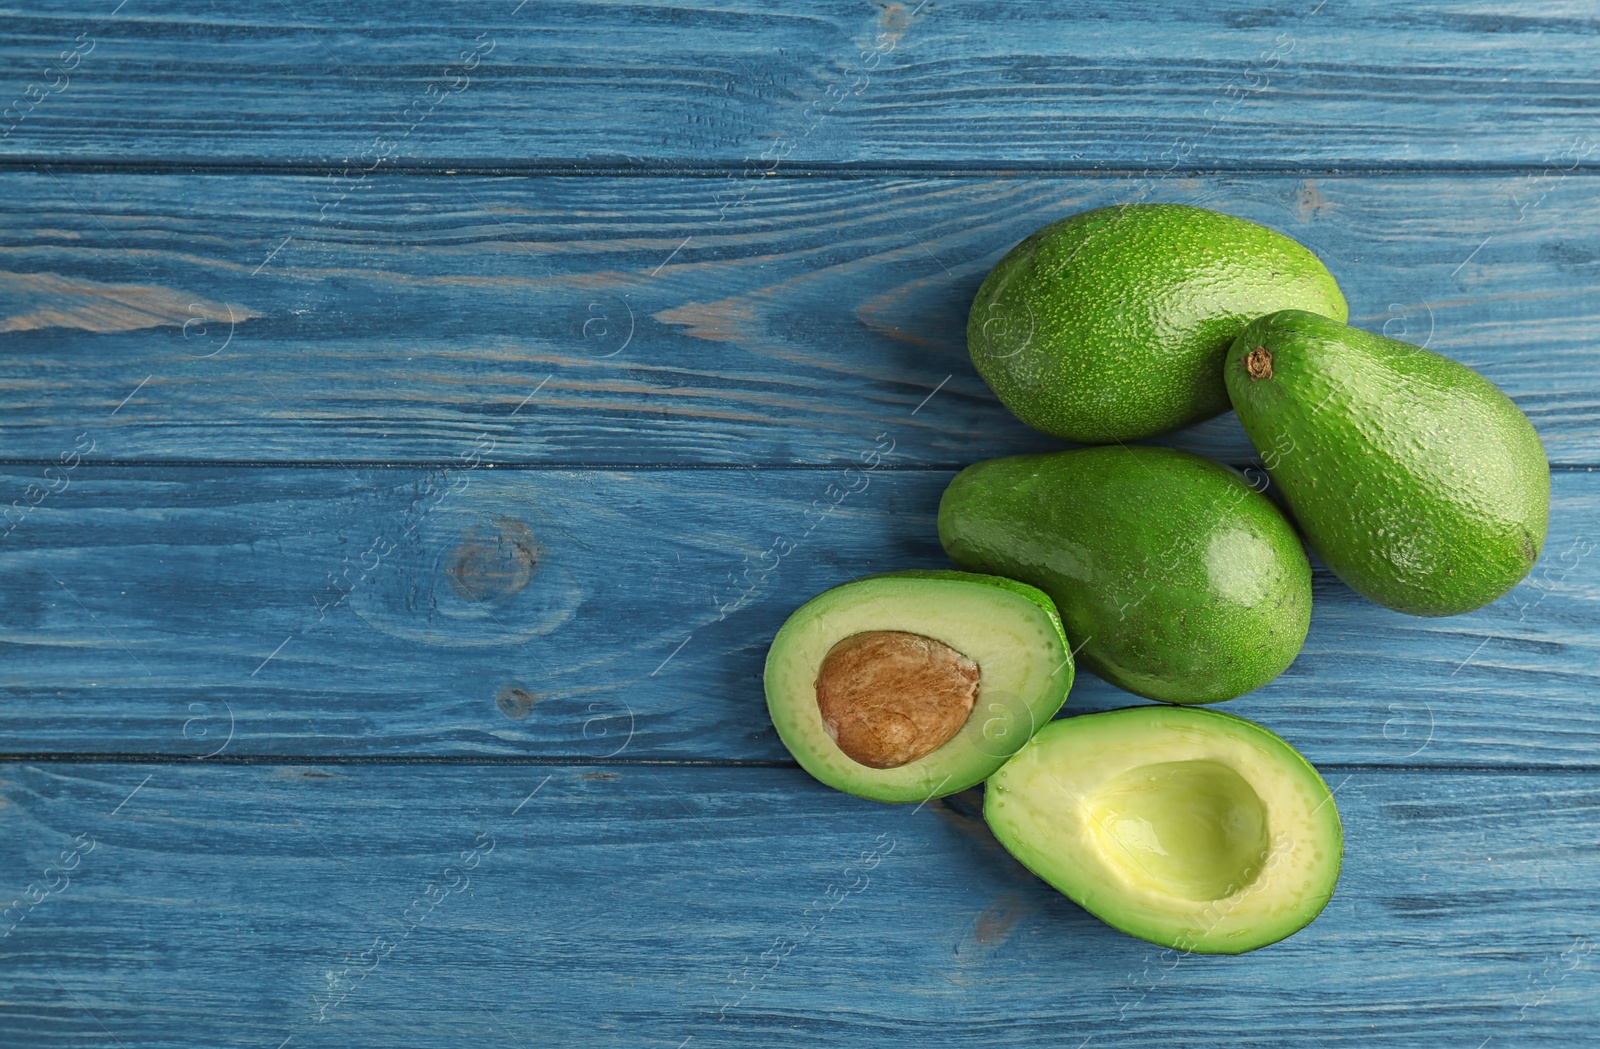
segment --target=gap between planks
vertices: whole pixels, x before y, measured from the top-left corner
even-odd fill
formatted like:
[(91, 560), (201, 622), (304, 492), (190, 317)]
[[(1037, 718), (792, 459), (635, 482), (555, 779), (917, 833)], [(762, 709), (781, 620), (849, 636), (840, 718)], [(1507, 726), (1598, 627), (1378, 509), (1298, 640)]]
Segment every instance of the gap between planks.
[(437, 756), (367, 755), (218, 755), (200, 758), (179, 754), (129, 752), (35, 752), (31, 753), (0, 753), (0, 765), (39, 763), (62, 764), (198, 764), (242, 766), (373, 766), (412, 765), (610, 767), (622, 766), (799, 769), (797, 762), (774, 759), (666, 759), (570, 756), (516, 755), (441, 755)]
[[(91, 468), (139, 469), (322, 470), (421, 470), (458, 469), (459, 458), (432, 460), (272, 460), (135, 459), (83, 460), (80, 465)], [(759, 472), (832, 472), (855, 464), (852, 458), (828, 462), (800, 463), (633, 463), (514, 461), (497, 462), (482, 460), (474, 469), (538, 472)], [(971, 461), (946, 463), (880, 464), (874, 472), (921, 473), (955, 473), (970, 465)], [(56, 459), (0, 458), (0, 469), (31, 468), (58, 466)], [(1552, 473), (1590, 473), (1600, 469), (1600, 463), (1550, 463)], [(1223, 463), (1236, 469), (1260, 468), (1259, 460), (1230, 460)], [(1037, 452), (1076, 450), (1071, 448), (1043, 449)]]
[[(200, 758), (180, 754), (41, 752), (35, 753), (0, 754), (0, 766), (21, 764), (106, 765), (164, 765), (197, 764), (233, 766), (396, 766), (400, 765), (569, 767), (733, 768), (801, 770), (797, 762), (767, 759), (684, 759), (600, 758), (581, 756), (482, 756), (460, 755), (439, 756), (355, 755), (222, 755)], [(1315, 766), (1322, 773), (1427, 773), (1515, 775), (1600, 775), (1600, 765), (1525, 764), (1521, 765), (1339, 763), (1328, 762)]]
[[(766, 166), (753, 160), (699, 164), (513, 160), (459, 161), (420, 160), (389, 160), (379, 173), (400, 175), (527, 178), (699, 178), (758, 177), (763, 179), (868, 178), (973, 179), (1107, 179), (1239, 177), (1502, 177), (1540, 174), (1552, 170), (1549, 163), (1517, 162), (1311, 165), (1174, 167), (1148, 166), (1103, 167), (1044, 163), (996, 165), (989, 162), (899, 162), (888, 164), (845, 162)], [(297, 161), (293, 160), (178, 158), (167, 160), (130, 160), (111, 157), (60, 158), (56, 155), (0, 155), (0, 173), (112, 174), (131, 175), (250, 175), (334, 178), (348, 170), (349, 160)], [(1562, 171), (1567, 177), (1600, 174), (1600, 165), (1581, 165)]]

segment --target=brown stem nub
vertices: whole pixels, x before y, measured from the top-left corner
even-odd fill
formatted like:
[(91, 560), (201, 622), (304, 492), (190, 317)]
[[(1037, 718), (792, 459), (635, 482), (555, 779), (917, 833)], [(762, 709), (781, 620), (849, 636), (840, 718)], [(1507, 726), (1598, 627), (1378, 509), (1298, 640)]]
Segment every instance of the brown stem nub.
[(899, 631), (868, 631), (846, 637), (831, 648), (823, 660), (814, 686), (824, 725), (843, 753), (861, 765), (881, 769), (901, 767), (940, 748), (960, 731), (974, 707), (981, 675), (978, 664), (944, 643), (922, 635)]
[(1273, 377), (1272, 354), (1264, 346), (1257, 346), (1247, 355), (1245, 363), (1247, 372), (1252, 382)]

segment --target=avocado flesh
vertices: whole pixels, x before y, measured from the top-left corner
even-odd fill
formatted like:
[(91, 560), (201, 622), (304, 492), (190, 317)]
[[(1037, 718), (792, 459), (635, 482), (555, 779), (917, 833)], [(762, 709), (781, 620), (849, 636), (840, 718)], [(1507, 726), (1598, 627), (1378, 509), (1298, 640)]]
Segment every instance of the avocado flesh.
[(1195, 708), (1145, 706), (1070, 718), (1047, 725), (990, 780), (986, 788), (984, 816), (999, 842), (1029, 869), (1101, 920), (1130, 935), (1185, 952), (1237, 954), (1271, 944), (1303, 928), (1321, 912), (1333, 893), (1342, 860), (1342, 827), (1331, 794), (1315, 769), (1285, 741), (1258, 724), (1223, 713)]
[(1513, 402), (1477, 372), (1438, 354), (1300, 311), (1285, 311), (1254, 321), (1231, 348), (1225, 378), (1241, 422), (1309, 542), (1336, 575), (1358, 592), (1389, 608), (1419, 616), (1453, 615), (1482, 607), (1510, 590), (1532, 570), (1545, 541), (1549, 509), (1549, 466), (1537, 432)]
[(1170, 449), (1138, 446), (1093, 448), (989, 460), (966, 468), (951, 482), (941, 501), (938, 518), (940, 540), (952, 561), (965, 570), (998, 574), (1035, 585), (1053, 597), (1081, 664), (1115, 685), (1146, 697), (1179, 704), (1225, 701), (1267, 684), (1289, 665), (1302, 647), (1309, 627), (1311, 600), (1310, 567), (1299, 538), (1275, 506), (1232, 471), (1199, 456)]
[(1248, 320), (1284, 308), (1302, 308), (1345, 321), (1348, 307), (1332, 275), (1309, 249), (1272, 229), (1207, 209), (1175, 204), (1144, 204), (1100, 208), (1074, 215), (1038, 230), (1014, 247), (991, 271), (976, 296), (969, 314), (967, 340), (973, 364), (1004, 405), (1026, 424), (1053, 436), (1089, 444), (1129, 441), (1169, 431), (1220, 414), (1230, 407), (1220, 370), (1231, 341)]
[[(873, 576), (826, 591), (806, 603), (786, 620), (769, 649), (764, 678), (769, 713), (782, 741), (800, 765), (820, 782), (858, 796), (886, 802), (918, 802), (966, 789), (986, 779), (1060, 709), (1072, 684), (1075, 668), (1053, 605), (1044, 593), (1012, 580), (959, 572), (907, 572)], [(895, 768), (870, 768), (841, 751), (821, 713), (816, 685), (825, 657), (841, 641), (872, 631), (901, 631), (926, 637), (950, 647), (978, 665), (980, 676), (973, 710), (954, 737), (930, 753)]]

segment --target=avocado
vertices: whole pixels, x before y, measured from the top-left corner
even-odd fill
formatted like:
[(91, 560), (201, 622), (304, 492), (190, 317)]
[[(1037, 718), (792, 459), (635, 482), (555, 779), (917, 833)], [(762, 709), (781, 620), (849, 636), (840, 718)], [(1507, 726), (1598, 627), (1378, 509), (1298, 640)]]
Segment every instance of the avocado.
[(1293, 662), (1308, 632), (1311, 601), (1309, 562), (1299, 539), (1275, 505), (1231, 470), (1194, 454), (1164, 448), (1109, 446), (995, 459), (970, 466), (957, 475), (945, 492), (937, 514), (940, 542), (961, 569), (1009, 576), (1037, 586), (1053, 597), (1075, 653), (1094, 673), (1137, 695), (1173, 703), (1207, 703), (1230, 699), (1267, 684)]
[(1000, 843), (1030, 870), (1104, 922), (1131, 935), (1184, 952), (1238, 954), (1276, 942), (1303, 928), (1322, 911), (1334, 891), (1342, 860), (1342, 827), (1331, 793), (1317, 771), (1284, 740), (1254, 722), (1212, 710), (1143, 706), (1069, 718), (1046, 726), (987, 782), (984, 818)]
[(1345, 321), (1348, 307), (1333, 277), (1313, 253), (1285, 235), (1242, 219), (1201, 208), (1174, 204), (1142, 204), (1098, 208), (1046, 225), (1015, 246), (990, 272), (970, 307), (967, 344), (976, 369), (1006, 407), (1027, 425), (1059, 438), (1090, 444), (1132, 441), (1198, 422), (1229, 410), (1220, 370), (1228, 347), (1247, 320), (1282, 309), (1299, 307)]
[(1534, 426), (1509, 398), (1477, 372), (1434, 352), (1350, 327), (1311, 313), (1289, 310), (1258, 319), (1245, 328), (1231, 349), (1224, 377), (1240, 419), (1310, 545), (1337, 576), (1358, 592), (1389, 608), (1419, 616), (1445, 616), (1472, 611), (1505, 594), (1529, 573), (1545, 544), (1550, 494), (1549, 465)]
[(801, 606), (780, 628), (769, 650), (764, 677), (769, 713), (782, 741), (803, 768), (825, 784), (861, 797), (888, 802), (923, 801), (969, 788), (987, 778), (1061, 708), (1074, 679), (1074, 666), (1055, 607), (1042, 591), (1012, 580), (954, 571), (907, 571), (867, 577), (826, 591)]

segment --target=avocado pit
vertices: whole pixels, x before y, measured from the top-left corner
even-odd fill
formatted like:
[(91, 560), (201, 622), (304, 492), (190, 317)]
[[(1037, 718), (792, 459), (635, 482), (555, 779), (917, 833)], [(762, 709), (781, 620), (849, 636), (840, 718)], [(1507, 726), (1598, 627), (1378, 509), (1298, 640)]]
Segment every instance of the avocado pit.
[(876, 769), (898, 768), (927, 755), (951, 740), (961, 729), (974, 707), (979, 685), (979, 664), (938, 640), (910, 632), (877, 630), (854, 634), (835, 643), (823, 659), (814, 686), (823, 724), (842, 752), (858, 763)]

